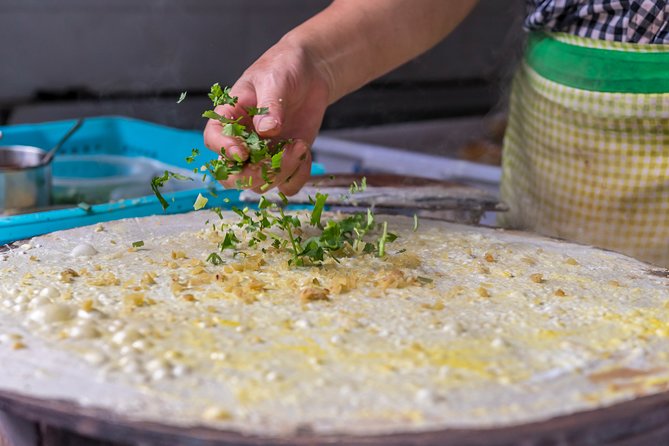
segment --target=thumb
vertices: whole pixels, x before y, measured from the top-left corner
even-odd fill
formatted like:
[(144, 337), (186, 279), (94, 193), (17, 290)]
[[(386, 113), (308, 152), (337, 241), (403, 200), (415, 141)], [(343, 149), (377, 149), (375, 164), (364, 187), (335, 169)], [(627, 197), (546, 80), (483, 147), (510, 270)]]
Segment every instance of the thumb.
[(256, 130), (261, 137), (269, 138), (279, 136), (285, 116), (283, 100), (280, 96), (276, 95), (275, 91), (263, 93), (258, 92), (257, 101), (257, 108), (267, 108), (267, 113), (254, 116), (253, 123)]

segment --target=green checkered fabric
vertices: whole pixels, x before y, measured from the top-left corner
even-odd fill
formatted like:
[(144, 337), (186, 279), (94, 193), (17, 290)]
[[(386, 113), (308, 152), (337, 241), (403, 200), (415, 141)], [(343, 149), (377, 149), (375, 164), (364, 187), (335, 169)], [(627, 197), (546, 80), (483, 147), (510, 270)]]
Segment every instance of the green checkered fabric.
[[(513, 83), (508, 130), (505, 138), (501, 195), (512, 210), (499, 218), (503, 226), (530, 230), (543, 234), (619, 251), (652, 263), (669, 267), (669, 92), (648, 94), (599, 92), (572, 88), (544, 78), (525, 63), (520, 66)], [(570, 36), (569, 40), (575, 44), (612, 44)], [(632, 44), (617, 44), (616, 52)]]

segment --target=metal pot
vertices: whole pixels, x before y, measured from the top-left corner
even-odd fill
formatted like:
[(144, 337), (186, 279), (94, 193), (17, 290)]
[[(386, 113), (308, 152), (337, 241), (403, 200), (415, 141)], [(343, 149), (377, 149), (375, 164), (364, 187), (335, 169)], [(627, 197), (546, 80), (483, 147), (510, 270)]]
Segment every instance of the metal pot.
[(50, 205), (51, 191), (51, 163), (44, 163), (45, 150), (36, 147), (19, 145), (0, 146), (0, 214), (7, 213), (14, 213)]

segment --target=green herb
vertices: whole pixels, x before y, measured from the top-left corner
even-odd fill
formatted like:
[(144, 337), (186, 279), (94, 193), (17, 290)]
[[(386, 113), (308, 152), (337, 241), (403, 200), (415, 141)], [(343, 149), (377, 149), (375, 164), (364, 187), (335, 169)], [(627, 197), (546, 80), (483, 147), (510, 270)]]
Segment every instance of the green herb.
[(278, 192), (278, 196), (279, 196), (284, 206), (288, 205), (288, 199), (284, 193), (280, 192)]
[(151, 188), (161, 204), (164, 210), (170, 205), (161, 194), (160, 190), (171, 177), (178, 180), (192, 180), (192, 178), (176, 173), (166, 170), (163, 175), (159, 176), (153, 178), (151, 182)]
[(195, 210), (199, 210), (205, 207), (208, 201), (208, 199), (200, 194), (199, 192), (196, 200), (193, 205), (193, 209)]
[(181, 93), (179, 98), (177, 102), (177, 104), (179, 104), (184, 101), (187, 95), (187, 92), (185, 91)]
[(416, 279), (423, 284), (428, 284), (433, 282), (433, 279), (428, 278), (426, 277), (418, 276)]
[(92, 208), (91, 205), (85, 202), (81, 202), (76, 206), (81, 209), (88, 213), (91, 212)]
[[(229, 122), (225, 124), (224, 123), (222, 133), (227, 136), (231, 136), (236, 137), (243, 136), (245, 131), (245, 126), (236, 122)], [(235, 154), (235, 161), (242, 162), (241, 158), (239, 158), (239, 155)]]
[(258, 205), (259, 209), (265, 209), (269, 207), (270, 207), (271, 204), (269, 200), (268, 200), (263, 196), (261, 196)]
[(322, 227), (321, 222), (321, 217), (326, 201), (329, 195), (327, 194), (316, 193), (316, 197), (313, 204), (314, 206), (311, 214), (311, 218), (310, 223), (315, 226)]
[(186, 158), (186, 162), (189, 164), (193, 163), (197, 157), (200, 153), (199, 149), (195, 148), (191, 149), (191, 155), (187, 157)]
[(416, 232), (418, 228), (419, 224), (419, 222), (417, 214), (414, 214), (413, 218), (414, 220), (413, 228), (413, 232)]
[[(287, 251), (290, 255), (289, 265), (306, 266), (321, 265), (327, 258), (336, 261), (345, 256), (363, 254), (377, 255), (381, 257), (386, 256), (386, 245), (398, 237), (387, 230), (387, 222), (377, 225), (372, 211), (350, 215), (340, 219), (325, 219), (323, 215), (327, 202), (328, 194), (317, 193), (311, 200), (313, 206), (309, 217), (303, 223), (297, 216), (286, 214), (283, 207), (289, 203), (285, 194), (278, 192), (282, 205), (272, 203), (264, 197), (260, 198), (257, 209), (230, 207), (240, 219), (233, 225), (221, 224), (222, 239), (218, 245), (218, 251), (233, 250), (233, 257), (244, 252), (239, 250), (243, 242), (248, 247), (259, 247), (263, 253), (272, 248)], [(212, 109), (204, 112), (202, 116), (220, 122), (223, 135), (234, 137), (241, 141), (248, 151), (248, 159), (242, 160), (238, 155), (227, 157), (225, 148), (221, 148), (221, 157), (206, 162), (193, 172), (202, 172), (204, 181), (208, 176), (217, 181), (224, 181), (242, 172), (247, 165), (259, 165), (264, 184), (259, 187), (263, 191), (271, 187), (274, 176), (280, 171), (286, 145), (292, 141), (261, 138), (254, 130), (247, 128), (240, 117), (234, 119), (225, 117)], [(214, 108), (221, 105), (236, 106), (239, 98), (231, 95), (230, 88), (214, 84), (209, 94)], [(164, 209), (168, 204), (159, 189), (170, 179), (192, 179), (166, 170), (163, 175), (154, 178), (150, 185)], [(268, 107), (250, 107), (245, 110), (250, 117), (269, 113)], [(253, 187), (253, 177), (236, 178), (236, 188)], [(363, 176), (359, 184), (355, 181), (350, 189), (351, 194), (366, 190), (367, 182)], [(203, 209), (210, 200), (199, 194), (193, 206), (195, 210)], [(224, 262), (219, 253), (213, 252), (207, 258), (207, 262), (218, 265)], [(200, 153), (198, 149), (191, 149), (191, 155), (186, 158), (187, 163), (193, 163)], [(220, 208), (216, 207), (211, 209), (222, 219), (223, 215)], [(223, 198), (223, 203), (230, 203), (230, 198)], [(237, 234), (241, 231), (245, 233), (243, 237)], [(312, 232), (313, 236), (303, 235)], [(215, 224), (213, 230), (218, 230)]]
[[(223, 159), (216, 163), (216, 174), (214, 178), (219, 181), (225, 180), (231, 175), (239, 173), (247, 164), (259, 164), (266, 169), (270, 166), (273, 174), (279, 172), (285, 147), (290, 141), (286, 140), (275, 141), (268, 138), (262, 138), (254, 131), (247, 128), (241, 121), (241, 116), (235, 119), (226, 118), (213, 110), (208, 110), (203, 113), (203, 117), (219, 121), (222, 126), (222, 134), (238, 138), (248, 150), (249, 155), (246, 161), (236, 156), (231, 159), (223, 155)], [(214, 107), (224, 104), (233, 106), (237, 104), (238, 98), (230, 95), (230, 88), (221, 88), (219, 84), (214, 84), (209, 95)], [(267, 107), (251, 107), (246, 110), (250, 116), (265, 114), (269, 111)], [(272, 180), (270, 173), (264, 170), (263, 179), (267, 184), (271, 184)], [(242, 188), (252, 186), (249, 184), (241, 183), (236, 186)], [(225, 153), (224, 147), (220, 152)]]
[(222, 210), (220, 207), (214, 207), (210, 209), (213, 212), (221, 219), (223, 219)]
[(223, 241), (219, 243), (219, 249), (222, 251), (228, 249), (234, 249), (240, 241), (232, 230), (228, 230), (225, 236)]
[(378, 256), (381, 257), (385, 256), (385, 244), (393, 241), (397, 239), (397, 235), (387, 231), (387, 222), (382, 222), (382, 233), (378, 240)]
[(247, 107), (246, 110), (249, 116), (261, 115), (265, 115), (269, 112), (269, 108), (267, 107), (259, 107), (261, 108), (253, 107)]
[(140, 241), (142, 240), (138, 241), (132, 242), (132, 247), (135, 248), (139, 248), (144, 246), (144, 241)]
[(275, 170), (275, 171), (279, 171), (284, 152), (282, 151), (275, 154), (271, 157), (271, 168)]
[(208, 95), (212, 102), (214, 107), (221, 105), (229, 105), (234, 106), (237, 102), (237, 97), (232, 97), (230, 94), (230, 88), (228, 87), (223, 88), (217, 83), (212, 86), (209, 94)]
[(213, 253), (210, 253), (206, 260), (214, 265), (219, 265), (223, 263), (223, 259), (216, 253), (212, 252)]
[(355, 181), (353, 182), (349, 188), (349, 193), (353, 194), (365, 191), (367, 187), (366, 178), (367, 177), (363, 177), (361, 180), (361, 184), (360, 185)]

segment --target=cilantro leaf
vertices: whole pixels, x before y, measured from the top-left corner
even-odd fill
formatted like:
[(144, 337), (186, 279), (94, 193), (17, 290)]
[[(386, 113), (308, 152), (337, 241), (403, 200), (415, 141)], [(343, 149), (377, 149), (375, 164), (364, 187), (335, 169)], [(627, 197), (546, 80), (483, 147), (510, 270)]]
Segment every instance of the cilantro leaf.
[(211, 88), (210, 92), (208, 95), (212, 102), (214, 107), (221, 105), (229, 105), (233, 106), (237, 104), (238, 98), (230, 95), (230, 88), (228, 87), (223, 88), (216, 82)]
[(189, 156), (185, 159), (188, 164), (190, 164), (194, 162), (197, 156), (199, 156), (200, 152), (199, 150), (200, 149), (194, 148), (192, 149), (191, 150), (191, 155)]
[(244, 136), (245, 132), (245, 126), (240, 124), (236, 122), (229, 122), (231, 123), (224, 124), (223, 127), (222, 133), (227, 136), (231, 136), (235, 137)]
[(151, 181), (151, 187), (154, 193), (158, 199), (163, 209), (164, 210), (168, 208), (169, 204), (162, 195), (160, 191), (160, 188), (164, 187), (165, 183), (171, 178), (179, 180), (192, 180), (192, 178), (173, 172), (165, 170), (163, 175), (154, 177)]
[(268, 113), (270, 108), (266, 107), (260, 107), (260, 108), (252, 106), (252, 107), (245, 108), (249, 116), (264, 115)]

